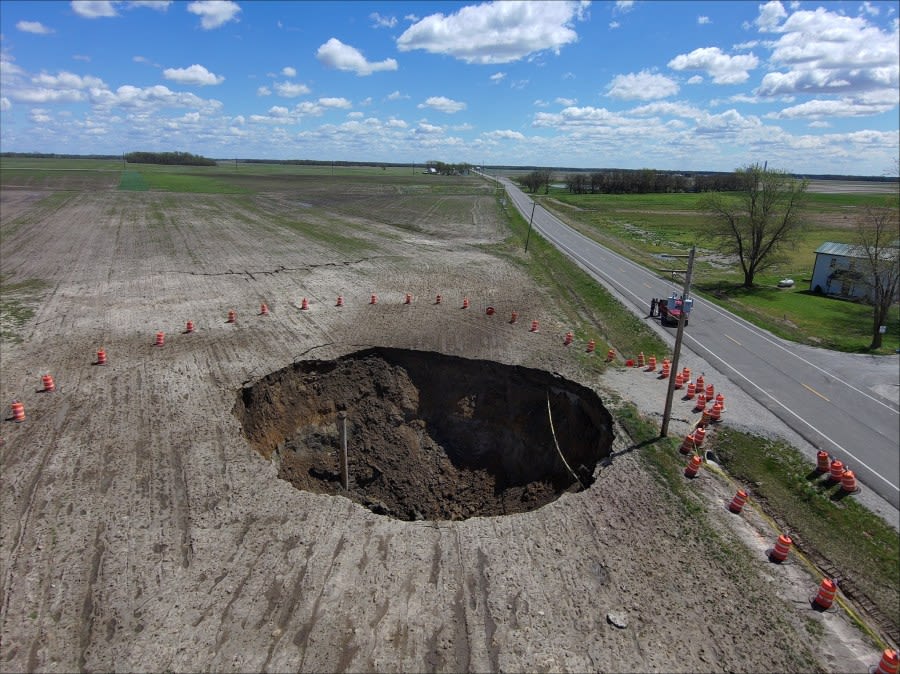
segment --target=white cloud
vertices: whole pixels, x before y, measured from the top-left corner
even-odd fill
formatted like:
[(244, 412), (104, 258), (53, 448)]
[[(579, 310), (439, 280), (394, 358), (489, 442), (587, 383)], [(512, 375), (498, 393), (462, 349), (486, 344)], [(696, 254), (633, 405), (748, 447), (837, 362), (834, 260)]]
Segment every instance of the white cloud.
[(29, 116), (32, 122), (39, 124), (45, 124), (51, 121), (52, 117), (49, 115), (49, 111), (43, 109), (35, 108), (30, 111)]
[(900, 86), (900, 51), (896, 48), (899, 40), (896, 24), (890, 33), (867, 22), (864, 17), (849, 17), (820, 7), (813, 11), (798, 11), (790, 15), (779, 25), (767, 24), (770, 31), (781, 34), (774, 44), (770, 60), (775, 67), (783, 67), (784, 71), (769, 72), (763, 79), (757, 93), (764, 96), (800, 93), (816, 95), (844, 95), (883, 90), (897, 90)]
[(425, 122), (420, 122), (417, 126), (412, 133), (433, 135), (434, 134), (443, 134), (443, 127), (442, 127)]
[(283, 98), (292, 98), (309, 93), (310, 91), (309, 87), (301, 83), (287, 82), (273, 84), (276, 93)]
[(12, 105), (10, 101), (7, 97), (3, 96), (4, 97), (0, 97), (0, 111), (7, 111), (11, 109)]
[(550, 103), (545, 100), (541, 99), (537, 99), (532, 103), (536, 107), (548, 107)]
[(352, 46), (343, 43), (335, 38), (331, 38), (320, 46), (316, 54), (317, 59), (327, 67), (343, 71), (355, 72), (359, 76), (366, 76), (379, 71), (393, 71), (399, 69), (396, 60), (389, 58), (379, 62), (368, 62), (361, 52)]
[(616, 0), (614, 8), (614, 13), (625, 13), (629, 12), (633, 9), (634, 5), (634, 0)]
[(339, 108), (344, 109), (352, 107), (352, 103), (348, 99), (340, 97), (324, 97), (318, 99), (318, 103), (324, 107), (329, 108)]
[(128, 9), (143, 7), (163, 12), (167, 11), (168, 7), (172, 4), (173, 0), (131, 0), (128, 5)]
[(16, 23), (16, 27), (19, 31), (40, 35), (46, 35), (54, 32), (53, 30), (45, 26), (41, 22), (33, 21), (27, 21), (23, 20)]
[(574, 99), (559, 97), (555, 99), (555, 103), (559, 104), (566, 107), (573, 106), (577, 103), (577, 99)]
[(71, 5), (74, 12), (79, 16), (90, 19), (97, 18), (113, 17), (118, 16), (113, 2), (109, 0), (72, 0)]
[(369, 17), (373, 22), (373, 27), (378, 28), (392, 28), (396, 26), (397, 22), (396, 17), (382, 17), (379, 13), (375, 12), (369, 15)]
[(480, 135), (485, 138), (495, 140), (525, 140), (525, 136), (521, 132), (510, 130), (493, 130), (495, 131), (485, 132)]
[(876, 115), (892, 110), (896, 105), (896, 101), (868, 101), (864, 99), (843, 98), (838, 100), (834, 99), (816, 99), (769, 114), (768, 117), (778, 119), (789, 119), (798, 118), (821, 119), (825, 117), (851, 117)]
[(777, 26), (781, 19), (786, 17), (787, 13), (782, 4), (777, 0), (771, 0), (764, 5), (759, 5), (759, 15), (754, 23), (756, 24), (761, 32), (766, 32), (774, 30)]
[(754, 54), (742, 54), (734, 56), (730, 56), (724, 53), (717, 47), (697, 48), (688, 54), (681, 54), (669, 61), (668, 67), (678, 71), (687, 70), (702, 70), (712, 77), (714, 84), (735, 84), (745, 82), (749, 77), (749, 70), (756, 68), (760, 61)]
[(395, 100), (410, 99), (409, 95), (402, 94), (399, 90), (396, 90), (387, 96), (387, 100), (393, 101)]
[(700, 25), (707, 25), (712, 23), (711, 19), (707, 16), (702, 15), (697, 17), (697, 23)]
[(686, 84), (691, 85), (701, 84), (704, 82), (704, 78), (699, 75), (694, 75), (687, 80)]
[(449, 114), (455, 113), (465, 109), (467, 104), (453, 100), (443, 96), (438, 96), (434, 97), (430, 97), (424, 102), (416, 106), (421, 109), (430, 108)]
[(638, 99), (643, 100), (649, 100), (667, 97), (676, 94), (679, 90), (679, 86), (675, 81), (665, 76), (652, 73), (646, 69), (638, 73), (632, 73), (624, 75), (617, 75), (607, 87), (607, 93), (610, 97), (626, 100)]
[(608, 25), (609, 29), (614, 30), (620, 27), (622, 25), (617, 21), (610, 21)]
[(281, 73), (285, 76), (291, 78), (296, 77), (297, 72), (295, 68), (287, 66), (282, 69)]
[(507, 76), (505, 72), (496, 72), (489, 77), (490, 80), (495, 83), (499, 83), (501, 81)]
[(863, 12), (872, 16), (878, 16), (880, 12), (879, 7), (874, 5), (870, 2), (866, 0), (859, 9), (862, 14)]
[(584, 5), (573, 1), (511, 0), (467, 6), (452, 15), (432, 14), (411, 26), (396, 40), (399, 51), (423, 50), (437, 54), (446, 54), (467, 63), (488, 64), (508, 63), (522, 59), (531, 54), (548, 50), (558, 53), (563, 46), (577, 41), (578, 37), (572, 26), (573, 20), (583, 20)]
[(225, 78), (210, 72), (203, 66), (198, 64), (194, 64), (187, 68), (168, 68), (163, 71), (163, 76), (167, 79), (181, 84), (188, 85), (204, 86), (221, 84)]
[(270, 96), (272, 93), (270, 89), (266, 86), (260, 86), (257, 90), (257, 95), (260, 96)]
[(231, 21), (236, 20), (238, 15), (241, 11), (240, 7), (237, 3), (230, 0), (204, 0), (200, 1), (191, 2), (186, 6), (187, 11), (201, 17), (201, 27), (206, 30), (218, 28)]

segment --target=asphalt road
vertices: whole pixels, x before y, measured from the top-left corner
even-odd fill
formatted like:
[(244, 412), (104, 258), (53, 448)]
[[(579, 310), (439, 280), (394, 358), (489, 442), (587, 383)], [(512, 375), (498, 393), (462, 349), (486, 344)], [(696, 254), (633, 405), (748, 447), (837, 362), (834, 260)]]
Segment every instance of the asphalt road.
[[(778, 338), (694, 294), (690, 325), (684, 331), (682, 347), (708, 362), (772, 412), (812, 445), (847, 464), (863, 487), (871, 489), (896, 509), (900, 507), (900, 412), (896, 401), (873, 393), (865, 372), (855, 372), (853, 367), (838, 367), (836, 361), (844, 355), (825, 350), (806, 348)], [(651, 297), (665, 297), (680, 286), (610, 251), (564, 224), (538, 204), (533, 211), (533, 227), (597, 280), (618, 295), (640, 315), (648, 315)], [(501, 179), (511, 199), (526, 219), (531, 218), (533, 201), (508, 179)], [(897, 381), (898, 369), (896, 356), (885, 359), (888, 380)], [(686, 260), (673, 260), (673, 267), (684, 268)], [(674, 339), (675, 327), (669, 331)]]

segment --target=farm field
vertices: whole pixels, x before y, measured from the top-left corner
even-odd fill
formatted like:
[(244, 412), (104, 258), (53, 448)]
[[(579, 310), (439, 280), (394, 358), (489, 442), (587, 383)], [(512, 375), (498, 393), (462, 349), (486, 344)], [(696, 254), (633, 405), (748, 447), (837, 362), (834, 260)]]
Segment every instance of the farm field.
[[(246, 388), (302, 362), (336, 359), (374, 348), (425, 351), (559, 374), (573, 384), (542, 384), (562, 399), (583, 388), (594, 392), (613, 415), (628, 402), (650, 416), (662, 408), (666, 388), (656, 374), (603, 361), (607, 346), (627, 355), (631, 345), (605, 343), (601, 326), (563, 347), (578, 305), (564, 308), (530, 277), (520, 254), (503, 248), (509, 231), (494, 188), (478, 177), (438, 177), (388, 169), (338, 172), (220, 166), (206, 173), (153, 168), (140, 171), (147, 189), (120, 189), (121, 170), (55, 171), (6, 170), (0, 173), (0, 264), (8, 322), (0, 346), (0, 399), (25, 403), (27, 420), (0, 422), (0, 580), (0, 658), (4, 671), (723, 671), (864, 671), (881, 653), (842, 610), (815, 612), (808, 602), (819, 580), (800, 563), (774, 564), (765, 557), (777, 535), (769, 520), (750, 507), (739, 517), (726, 510), (734, 486), (710, 469), (670, 491), (616, 420), (609, 429), (609, 455), (597, 463), (584, 490), (566, 488), (539, 509), (505, 507), (507, 515), (400, 519), (344, 495), (298, 490), (278, 475), (303, 467), (303, 449), (245, 426)], [(394, 389), (396, 370), (386, 367), (342, 390), (363, 400), (381, 394), (386, 410), (376, 422), (423, 453), (433, 445), (415, 440), (423, 424), (409, 416), (417, 392), (407, 385)], [(739, 391), (729, 391), (728, 423), (792, 437), (782, 425)], [(334, 438), (341, 399), (311, 403), (304, 416), (310, 445)], [(367, 429), (354, 415), (350, 405), (351, 489), (378, 478), (376, 468), (357, 473)], [(450, 500), (472, 499), (447, 465), (435, 474)], [(690, 403), (677, 401), (672, 428), (678, 438), (693, 428)], [(444, 417), (474, 416), (478, 395), (448, 403)], [(548, 485), (532, 481), (517, 498), (545, 498)], [(296, 385), (304, 393), (328, 388), (321, 379)], [(55, 378), (55, 392), (39, 392), (46, 372)], [(704, 363), (685, 358), (683, 365), (715, 375)], [(584, 351), (589, 336), (598, 340), (594, 357)], [(95, 365), (101, 346), (109, 363)], [(275, 388), (258, 395), (276, 401)]]

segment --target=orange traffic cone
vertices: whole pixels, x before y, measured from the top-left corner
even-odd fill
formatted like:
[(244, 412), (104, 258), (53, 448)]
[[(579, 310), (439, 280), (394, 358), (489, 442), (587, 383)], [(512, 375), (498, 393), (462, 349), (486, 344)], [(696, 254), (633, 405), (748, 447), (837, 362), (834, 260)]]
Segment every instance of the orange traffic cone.
[(96, 365), (107, 365), (107, 355), (102, 346), (97, 351), (97, 356)]
[(24, 422), (26, 417), (25, 412), (24, 404), (18, 401), (12, 401), (11, 406), (12, 420), (18, 423)]
[(736, 514), (740, 514), (741, 511), (747, 500), (747, 493), (741, 489), (736, 493), (728, 507), (730, 511)]
[(588, 353), (594, 353), (596, 344), (595, 340), (591, 339), (592, 340), (589, 340), (587, 344), (586, 351)]
[(155, 338), (154, 346), (162, 347), (164, 345), (164, 341), (165, 337), (164, 332), (157, 332)]
[(518, 318), (518, 314), (515, 310), (511, 312), (510, 324), (512, 324), (516, 323)]
[(881, 660), (874, 670), (873, 674), (898, 674), (898, 669), (900, 669), (900, 660), (896, 651), (892, 649), (885, 649), (882, 654)]
[(792, 538), (782, 534), (778, 538), (773, 549), (769, 551), (769, 557), (771, 561), (782, 562), (786, 559), (790, 551), (792, 544)]
[(236, 312), (233, 310), (229, 310), (227, 319), (227, 323), (235, 323), (236, 321)]
[(343, 307), (344, 305), (344, 298), (341, 294), (337, 297), (336, 306), (339, 307)]
[(259, 315), (269, 315), (269, 309), (266, 303), (262, 303), (261, 302)]
[(301, 310), (309, 310), (309, 304), (308, 299), (304, 297), (301, 302)]
[(564, 341), (564, 345), (567, 346), (571, 344), (573, 340), (573, 333), (570, 331), (565, 334)]
[(830, 578), (823, 578), (817, 593), (811, 603), (818, 606), (823, 609), (827, 609), (832, 606), (836, 592), (836, 585)]
[(839, 482), (842, 480), (844, 469), (844, 465), (840, 460), (834, 459), (830, 465), (830, 480), (833, 482)]
[(43, 392), (51, 392), (55, 391), (55, 384), (53, 378), (50, 374), (46, 374), (42, 376)]
[(700, 456), (695, 454), (691, 458), (691, 459), (684, 472), (685, 476), (691, 478), (696, 477), (702, 464), (702, 460)]
[(539, 324), (538, 320), (533, 320), (531, 324), (530, 332), (538, 332), (539, 330)]

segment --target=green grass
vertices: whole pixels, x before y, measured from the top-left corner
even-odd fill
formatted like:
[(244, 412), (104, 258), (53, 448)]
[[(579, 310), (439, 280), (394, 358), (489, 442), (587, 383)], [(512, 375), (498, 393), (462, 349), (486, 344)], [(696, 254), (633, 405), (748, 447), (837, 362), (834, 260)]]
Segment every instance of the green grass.
[(723, 427), (716, 435), (712, 445), (721, 464), (739, 481), (747, 486), (752, 499), (760, 503), (781, 522), (801, 549), (819, 563), (826, 560), (852, 581), (889, 620), (896, 635), (900, 621), (900, 541), (895, 530), (851, 496), (841, 498), (841, 487), (829, 483), (814, 473), (815, 466), (790, 445)]
[(149, 190), (149, 186), (147, 182), (139, 171), (131, 170), (127, 170), (122, 172), (120, 179), (119, 188), (121, 190), (132, 191), (145, 191)]

